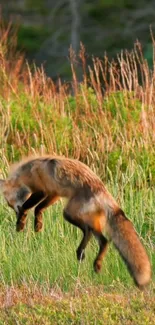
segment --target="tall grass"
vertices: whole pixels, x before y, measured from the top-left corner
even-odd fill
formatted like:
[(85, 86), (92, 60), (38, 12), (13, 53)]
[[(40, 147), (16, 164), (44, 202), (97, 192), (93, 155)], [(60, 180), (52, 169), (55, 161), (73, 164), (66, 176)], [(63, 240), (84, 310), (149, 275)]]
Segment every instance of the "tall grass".
[(71, 53), (71, 66), (73, 78), (70, 83), (64, 84), (59, 80), (56, 84), (44, 74), (43, 68), (31, 67), (19, 56), (14, 56), (13, 65), (10, 52), (16, 50), (9, 47), (8, 43), (9, 37), (9, 30), (7, 30), (4, 40), (1, 41), (0, 92), (1, 103), (0, 108), (0, 115), (2, 120), (1, 131), (1, 150), (11, 162), (25, 154), (37, 152), (54, 152), (79, 158), (95, 168), (105, 178), (108, 171), (102, 166), (108, 166), (115, 175), (118, 163), (122, 171), (126, 170), (129, 161), (134, 159), (141, 164), (150, 180), (149, 167), (154, 174), (153, 162), (155, 137), (154, 136), (155, 122), (154, 111), (155, 103), (154, 89), (155, 79), (154, 64), (152, 72), (148, 67), (147, 62), (144, 58), (139, 43), (135, 44), (134, 50), (130, 53), (126, 52), (121, 54), (115, 62), (109, 62), (106, 56), (103, 61), (96, 58), (92, 59), (91, 67), (87, 66), (84, 49), (82, 46), (78, 59), (83, 69), (83, 80), (79, 83), (77, 79), (73, 53)]
[[(73, 79), (70, 83), (62, 83), (60, 79), (56, 84), (44, 74), (44, 70), (35, 66), (30, 66), (16, 50), (15, 36), (10, 25), (6, 29), (1, 25), (0, 34), (0, 117), (1, 121), (0, 132), (0, 172), (3, 176), (7, 175), (9, 164), (25, 155), (39, 153), (55, 153), (77, 158), (86, 163), (100, 176), (126, 213), (133, 222), (150, 256), (154, 269), (155, 263), (154, 244), (155, 240), (154, 199), (155, 163), (154, 165), (155, 119), (155, 66), (150, 70), (146, 61), (143, 56), (140, 44), (136, 43), (132, 52), (126, 52), (121, 54), (116, 61), (109, 62), (106, 56), (101, 60), (97, 58), (92, 58), (91, 66), (87, 66), (85, 51), (83, 45), (75, 63), (74, 54), (71, 50), (71, 67)], [(98, 249), (94, 239), (90, 244), (87, 250), (86, 260), (82, 263), (78, 264), (75, 257), (75, 252), (81, 236), (80, 232), (62, 220), (62, 202), (45, 212), (44, 223), (44, 231), (36, 235), (33, 231), (33, 215), (29, 217), (27, 228), (24, 233), (16, 234), (15, 229), (15, 217), (1, 197), (0, 214), (0, 236), (1, 240), (0, 259), (0, 281), (6, 285), (35, 282), (47, 285), (57, 285), (63, 290), (70, 290), (74, 287), (101, 284), (107, 285), (112, 287), (119, 284), (130, 286), (132, 282), (123, 263), (114, 249), (110, 246), (109, 251), (103, 263), (103, 270), (99, 276), (95, 274), (92, 267), (93, 261)], [(77, 60), (83, 69), (83, 79), (79, 84), (76, 72)]]

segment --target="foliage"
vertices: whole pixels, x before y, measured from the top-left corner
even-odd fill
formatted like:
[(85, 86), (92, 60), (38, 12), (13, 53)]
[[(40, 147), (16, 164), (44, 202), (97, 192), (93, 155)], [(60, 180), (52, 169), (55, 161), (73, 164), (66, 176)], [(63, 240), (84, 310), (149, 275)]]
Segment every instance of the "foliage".
[(117, 119), (120, 125), (122, 123), (127, 123), (131, 120), (134, 124), (139, 123), (141, 115), (141, 104), (140, 100), (136, 99), (137, 98), (133, 99), (134, 95), (134, 94), (131, 93), (126, 91), (125, 92), (121, 91), (116, 91), (118, 92), (111, 93), (108, 97), (104, 99), (103, 106), (104, 110), (109, 110), (113, 119)]
[[(28, 54), (34, 53), (34, 52), (39, 50), (40, 47), (43, 42), (47, 38), (49, 34), (47, 30), (42, 27), (37, 27), (27, 26), (21, 25), (18, 30), (18, 35), (17, 40), (18, 44), (18, 48), (26, 53), (30, 53)], [(38, 5), (38, 0), (36, 2)]]
[[(97, 59), (93, 59), (94, 70), (89, 69), (89, 75), (85, 73), (83, 82), (78, 84), (73, 62), (71, 67), (74, 78), (73, 84), (69, 86), (60, 82), (58, 87), (40, 70), (33, 66), (33, 73), (29, 66), (19, 66), (20, 58), (17, 57), (15, 65), (10, 67), (6, 58), (8, 52), (2, 49), (3, 57), (3, 62), (0, 73), (2, 81), (1, 85), (1, 107), (0, 114), (3, 119), (1, 131), (1, 142), (5, 156), (10, 160), (18, 159), (23, 155), (38, 151), (70, 155), (94, 166), (94, 157), (97, 170), (103, 179), (108, 179), (109, 175), (108, 168), (114, 177), (119, 167), (122, 173), (126, 171), (131, 161), (140, 166), (146, 174), (147, 181), (152, 184), (155, 178), (155, 170), (152, 157), (154, 156), (154, 139), (153, 135), (154, 125), (154, 115), (153, 111), (154, 103), (153, 90), (148, 96), (149, 86), (145, 84), (150, 80), (150, 86), (154, 85), (150, 71), (143, 58), (139, 45), (134, 53), (125, 53), (117, 62), (118, 70), (116, 74), (116, 62), (110, 63), (107, 59), (103, 62)], [(141, 70), (140, 80), (133, 65), (140, 64)], [(84, 67), (85, 62), (83, 48), (80, 54)], [(105, 85), (104, 92), (102, 85), (104, 81)], [(139, 60), (134, 59), (139, 55)]]
[[(8, 7), (6, 0), (1, 1), (6, 21), (11, 18), (15, 25), (20, 23), (18, 38), (18, 49), (24, 49), (28, 60), (37, 60), (38, 65), (44, 64), (47, 73), (54, 78), (58, 78), (60, 76), (66, 80), (71, 80), (69, 59), (67, 59), (68, 55), (68, 50), (72, 42), (74, 48), (73, 39), (77, 43), (75, 48), (79, 48), (79, 41), (83, 42), (89, 55), (92, 53), (102, 59), (106, 50), (110, 58), (116, 57), (118, 52), (121, 53), (122, 49), (131, 49), (136, 39), (139, 39), (145, 47), (146, 53), (146, 57), (151, 59), (150, 34), (149, 30), (150, 22), (152, 30), (154, 30), (154, 8), (152, 0), (145, 1), (122, 0), (104, 0), (74, 1), (59, 0), (58, 3), (54, 0), (47, 1), (39, 0), (28, 0), (12, 1)], [(75, 2), (77, 10), (73, 10), (71, 4)], [(80, 64), (77, 64), (80, 72), (81, 70)], [(83, 74), (79, 73), (80, 81)], [(98, 35), (94, 37), (92, 42), (92, 35)], [(77, 28), (72, 28), (74, 23)]]

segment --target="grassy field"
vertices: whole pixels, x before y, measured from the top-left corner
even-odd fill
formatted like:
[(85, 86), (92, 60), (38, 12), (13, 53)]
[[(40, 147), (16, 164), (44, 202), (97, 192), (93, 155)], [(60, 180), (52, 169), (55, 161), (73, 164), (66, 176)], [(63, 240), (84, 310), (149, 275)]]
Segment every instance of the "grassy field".
[(112, 244), (110, 244), (108, 252), (103, 262), (103, 267), (100, 274), (96, 275), (93, 270), (93, 262), (98, 248), (94, 238), (90, 243), (86, 251), (86, 258), (82, 263), (77, 262), (75, 252), (81, 237), (81, 232), (62, 220), (63, 200), (44, 213), (44, 231), (35, 235), (33, 228), (33, 211), (29, 213), (27, 226), (23, 233), (15, 233), (15, 216), (11, 209), (5, 203), (1, 195), (0, 200), (0, 290), (0, 324), (136, 324), (155, 324), (154, 316), (155, 310), (155, 219), (154, 215), (155, 197), (155, 165), (154, 161), (155, 151), (155, 77), (154, 68), (150, 71), (141, 51), (140, 44), (136, 44), (133, 52), (121, 54), (117, 62), (111, 62), (105, 57), (103, 61), (93, 58), (91, 68), (86, 64), (84, 48), (82, 47), (78, 59), (83, 69), (83, 81), (79, 84), (76, 75), (76, 66), (74, 62), (74, 54), (71, 52), (71, 67), (73, 78), (70, 83), (54, 82), (45, 75), (43, 70), (27, 64), (22, 56), (16, 52), (15, 39), (12, 29), (1, 26), (0, 67), (0, 177), (4, 177), (8, 174), (9, 165), (26, 155), (40, 153), (54, 153), (76, 158), (86, 163), (99, 175), (125, 212), (128, 218), (132, 220), (143, 244), (146, 248), (152, 264), (152, 282), (144, 293), (139, 292), (134, 286), (125, 266)]
[(52, 324), (56, 325), (71, 324), (78, 325), (85, 324), (89, 325), (100, 324), (108, 324), (112, 325), (119, 324), (119, 325), (123, 324), (132, 325), (130, 324), (144, 325), (148, 324), (151, 325), (155, 324), (154, 315), (154, 299), (153, 294), (149, 293), (145, 294), (145, 296), (141, 293), (126, 291), (119, 293), (115, 291), (108, 293), (104, 292), (103, 288), (97, 287), (84, 289), (86, 290), (78, 291), (71, 295), (69, 294), (63, 295), (58, 291), (51, 290), (48, 294), (44, 295), (39, 291), (25, 287), (18, 289), (11, 288), (6, 292), (1, 294), (2, 296), (6, 295), (7, 298), (3, 299), (5, 307), (0, 310), (1, 312), (0, 324), (7, 324), (11, 325), (16, 324), (39, 324), (48, 325)]

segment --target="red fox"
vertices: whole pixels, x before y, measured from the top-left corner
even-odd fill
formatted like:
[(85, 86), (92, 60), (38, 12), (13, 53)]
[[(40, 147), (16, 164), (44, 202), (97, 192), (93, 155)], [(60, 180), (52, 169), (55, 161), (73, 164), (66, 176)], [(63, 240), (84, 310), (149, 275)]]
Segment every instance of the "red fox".
[(0, 180), (0, 187), (9, 206), (15, 210), (17, 218), (16, 230), (20, 231), (24, 229), (28, 210), (35, 206), (34, 215), (35, 213), (35, 232), (42, 230), (42, 211), (57, 201), (60, 197), (65, 197), (69, 200), (63, 212), (64, 219), (83, 230), (83, 238), (76, 252), (78, 260), (82, 260), (85, 256), (84, 251), (92, 235), (96, 236), (99, 246), (99, 251), (94, 262), (94, 271), (100, 272), (103, 258), (107, 250), (108, 241), (102, 233), (104, 229), (117, 248), (137, 286), (141, 289), (150, 282), (151, 274), (151, 266), (147, 255), (131, 222), (126, 217), (124, 213), (107, 190), (101, 180), (84, 164), (77, 160), (54, 156), (46, 156), (42, 157), (32, 157), (16, 165), (6, 180)]

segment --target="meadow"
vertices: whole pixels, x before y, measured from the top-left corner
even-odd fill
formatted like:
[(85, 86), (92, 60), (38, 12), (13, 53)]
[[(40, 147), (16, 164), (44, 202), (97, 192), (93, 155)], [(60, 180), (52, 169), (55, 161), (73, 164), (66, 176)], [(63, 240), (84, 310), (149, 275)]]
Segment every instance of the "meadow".
[[(150, 70), (147, 62), (143, 56), (141, 45), (136, 43), (132, 52), (122, 53), (115, 61), (109, 62), (106, 56), (101, 61), (97, 58), (92, 58), (91, 66), (87, 64), (85, 49), (81, 45), (81, 50), (77, 59), (71, 49), (70, 56), (72, 79), (69, 83), (59, 80), (55, 83), (45, 75), (43, 67), (39, 69), (34, 65), (29, 65), (22, 54), (17, 51), (16, 44), (16, 35), (9, 24), (7, 28), (1, 25), (0, 55), (0, 177), (6, 177), (9, 169), (9, 165), (24, 156), (47, 153), (58, 154), (79, 159), (90, 166), (100, 177), (125, 212), (128, 218), (132, 220), (143, 244), (146, 248), (152, 264), (152, 282), (143, 294), (136, 288), (114, 246), (110, 243), (108, 252), (103, 262), (103, 267), (100, 274), (96, 275), (93, 270), (93, 261), (98, 248), (94, 238), (90, 243), (86, 251), (86, 258), (82, 263), (77, 262), (75, 252), (81, 237), (81, 232), (64, 221), (62, 216), (63, 200), (47, 210), (44, 214), (44, 231), (35, 235), (33, 228), (33, 211), (29, 213), (27, 225), (23, 233), (15, 233), (15, 215), (0, 196), (0, 305), (1, 311), (0, 324), (136, 324), (155, 324), (154, 316), (155, 308), (154, 300), (155, 286), (155, 219), (154, 215), (155, 197), (155, 164), (154, 160), (155, 142), (155, 73), (154, 64)], [(83, 79), (79, 84), (77, 74), (77, 61), (82, 71)]]

